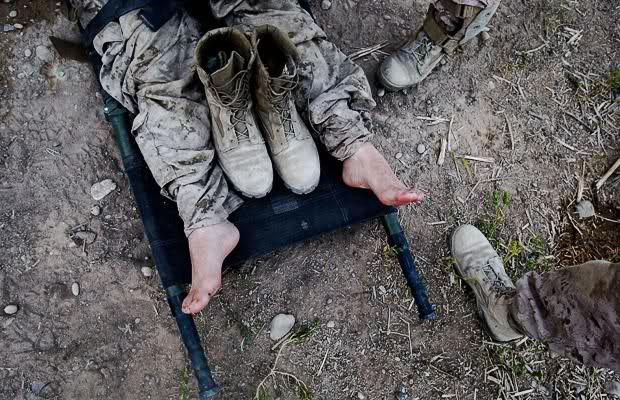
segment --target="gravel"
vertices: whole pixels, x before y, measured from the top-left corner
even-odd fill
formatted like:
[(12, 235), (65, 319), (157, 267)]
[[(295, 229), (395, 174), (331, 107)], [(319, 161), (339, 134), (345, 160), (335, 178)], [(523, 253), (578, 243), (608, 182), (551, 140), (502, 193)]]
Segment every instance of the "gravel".
[(16, 305), (14, 304), (10, 304), (4, 307), (4, 313), (8, 315), (12, 315), (16, 314), (19, 310), (19, 307)]
[(141, 273), (142, 273), (144, 277), (149, 278), (153, 276), (154, 274), (154, 270), (151, 268), (146, 266), (141, 268)]
[(49, 48), (46, 47), (46, 46), (40, 45), (36, 47), (35, 52), (36, 56), (42, 61), (48, 63), (50, 63), (53, 59), (53, 55)]
[(80, 293), (80, 286), (78, 282), (74, 282), (71, 287), (72, 294), (77, 297)]
[(94, 200), (101, 200), (115, 190), (117, 187), (116, 183), (110, 179), (106, 179), (102, 181), (94, 184), (93, 184), (91, 188), (91, 195)]
[(274, 341), (279, 340), (288, 334), (292, 329), (295, 323), (295, 316), (288, 314), (278, 314), (272, 319), (270, 326), (270, 338)]

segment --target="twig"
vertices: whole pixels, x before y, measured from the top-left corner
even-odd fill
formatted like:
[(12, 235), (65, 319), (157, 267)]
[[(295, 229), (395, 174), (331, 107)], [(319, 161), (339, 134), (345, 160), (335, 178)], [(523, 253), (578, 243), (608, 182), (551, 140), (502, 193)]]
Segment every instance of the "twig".
[(557, 142), (564, 147), (568, 149), (576, 152), (580, 152), (580, 150), (568, 144), (557, 137), (554, 137)]
[(520, 55), (525, 55), (533, 53), (543, 49), (544, 48), (548, 46), (548, 43), (545, 43), (533, 49), (525, 51), (517, 51), (517, 54)]
[(447, 140), (447, 150), (450, 151), (452, 150), (451, 141), (451, 135), (453, 135), (452, 128), (453, 128), (454, 116), (452, 115), (449, 126), (449, 128)]
[(514, 151), (515, 149), (515, 144), (513, 130), (511, 125), (509, 121), (507, 116), (505, 114), (505, 118), (508, 129), (510, 135), (511, 145), (511, 151)]
[(319, 369), (316, 374), (316, 376), (320, 376), (322, 372), (322, 370), (325, 364), (330, 348), (328, 347), (326, 350), (325, 354), (322, 361)]
[(616, 161), (608, 171), (597, 181), (596, 185), (596, 189), (599, 190), (611, 176), (620, 166), (620, 159), (619, 157)]
[(585, 184), (584, 180), (585, 168), (585, 160), (582, 165), (582, 171), (581, 175), (577, 174), (576, 175), (578, 182), (576, 201), (578, 203), (582, 201)]
[(466, 155), (459, 155), (458, 157), (468, 160), (473, 161), (475, 161), (487, 163), (494, 163), (495, 161), (495, 159), (490, 157), (482, 157)]
[(363, 48), (349, 55), (349, 59), (353, 61), (354, 60), (364, 57), (378, 51), (384, 47), (389, 43), (385, 42), (383, 43), (382, 43), (365, 48)]
[[(446, 152), (448, 146), (448, 142), (447, 142), (446, 138), (442, 137), (441, 140), (441, 147), (440, 152), (438, 158), (437, 164), (440, 166), (444, 165)], [(448, 132), (448, 136), (449, 138), (449, 134)]]

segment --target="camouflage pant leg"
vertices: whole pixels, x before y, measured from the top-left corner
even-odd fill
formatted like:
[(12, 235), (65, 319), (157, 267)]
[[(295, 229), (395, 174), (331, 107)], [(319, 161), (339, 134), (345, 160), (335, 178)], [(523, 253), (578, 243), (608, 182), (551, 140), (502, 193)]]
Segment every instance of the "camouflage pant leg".
[(224, 19), (228, 25), (236, 26), (245, 31), (252, 31), (258, 26), (265, 24), (273, 25), (285, 31), (296, 45), (302, 61), (299, 67), (300, 84), (297, 93), (297, 100), (298, 109), (307, 115), (308, 121), (330, 153), (339, 160), (347, 159), (356, 152), (359, 147), (371, 137), (368, 127), (370, 122), (365, 112), (373, 108), (375, 104), (367, 78), (363, 70), (349, 59), (333, 44), (326, 39), (326, 34), (306, 11), (301, 8), (297, 0), (266, 0), (262, 1), (238, 0), (219, 0), (210, 2), (215, 16)]
[(188, 235), (197, 228), (223, 222), (233, 210), (241, 204), (241, 200), (229, 190), (221, 168), (217, 162), (211, 139), (210, 115), (202, 86), (195, 76), (193, 69), (193, 52), (200, 35), (195, 21), (184, 14), (177, 14), (156, 32), (151, 32), (137, 16), (137, 12), (132, 12), (120, 18), (119, 22), (110, 23), (97, 37), (94, 44), (103, 57), (103, 67), (100, 77), (104, 89), (136, 115), (132, 130), (142, 153), (156, 181), (162, 188), (162, 193), (176, 201)]
[(517, 295), (511, 307), (511, 315), (519, 326), (521, 331), (530, 337), (547, 343), (551, 350), (588, 365), (608, 368), (620, 373), (620, 263), (612, 264), (605, 261), (592, 261), (581, 265), (542, 274), (528, 273), (517, 282)]

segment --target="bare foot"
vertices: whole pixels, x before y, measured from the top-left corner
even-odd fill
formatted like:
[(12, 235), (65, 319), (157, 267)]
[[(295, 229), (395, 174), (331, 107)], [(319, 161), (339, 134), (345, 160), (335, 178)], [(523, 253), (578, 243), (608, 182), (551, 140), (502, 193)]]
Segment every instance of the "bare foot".
[(349, 186), (357, 188), (370, 189), (379, 199), (383, 204), (393, 206), (399, 206), (408, 204), (421, 202), (425, 196), (423, 193), (407, 188), (396, 176), (385, 159), (372, 144), (366, 143), (352, 156), (344, 162), (343, 173), (343, 180)]
[(224, 259), (236, 246), (239, 240), (239, 232), (233, 224), (227, 221), (223, 223), (196, 230), (189, 236), (189, 244), (192, 266), (192, 281), (191, 290), (183, 302), (182, 311), (187, 314), (196, 314), (206, 307), (211, 299), (221, 287), (221, 272)]

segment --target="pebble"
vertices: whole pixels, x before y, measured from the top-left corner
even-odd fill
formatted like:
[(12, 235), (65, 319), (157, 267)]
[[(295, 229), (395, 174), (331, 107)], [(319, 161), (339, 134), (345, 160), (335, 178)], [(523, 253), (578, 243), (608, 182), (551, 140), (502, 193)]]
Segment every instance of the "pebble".
[(418, 153), (419, 154), (423, 154), (426, 150), (426, 146), (424, 144), (420, 143), (419, 145), (418, 143), (416, 150)]
[(326, 10), (330, 9), (332, 4), (331, 1), (327, 0), (323, 0), (321, 4), (321, 8), (324, 10)]
[(40, 45), (36, 47), (35, 51), (37, 58), (38, 58), (42, 61), (48, 63), (52, 61), (53, 59), (53, 55), (51, 51), (46, 46)]
[(153, 276), (154, 272), (152, 268), (146, 266), (141, 268), (141, 271), (144, 277), (149, 278)]
[(102, 211), (101, 207), (97, 205), (93, 205), (90, 210), (90, 213), (94, 216), (98, 216), (100, 215)]
[(336, 324), (335, 321), (331, 320), (329, 321), (328, 322), (326, 326), (328, 327), (326, 328), (335, 328)]
[(91, 188), (91, 195), (94, 200), (101, 200), (117, 188), (117, 184), (110, 179), (106, 179), (102, 181), (94, 184), (93, 184)]
[(491, 35), (487, 32), (482, 32), (480, 36), (481, 40), (484, 42), (485, 42), (491, 39)]
[(620, 382), (616, 381), (611, 381), (613, 382), (608, 383), (605, 389), (606, 393), (610, 395), (620, 396)]
[(9, 17), (12, 18), (18, 17), (17, 16), (17, 11), (12, 11), (9, 13)]
[(377, 95), (379, 97), (383, 97), (385, 94), (385, 90), (384, 88), (380, 88), (379, 90), (378, 88)]
[(400, 152), (396, 154), (395, 157), (397, 159), (401, 159), (403, 155), (401, 152)]
[(77, 297), (80, 293), (80, 286), (78, 282), (74, 282), (71, 287), (72, 294)]
[(357, 397), (360, 400), (365, 400), (366, 398), (366, 397), (362, 392), (358, 392)]
[(13, 315), (17, 313), (19, 309), (18, 305), (10, 304), (4, 307), (4, 313), (7, 315)]
[(392, 19), (393, 18), (389, 15), (384, 15), (384, 19), (388, 21)]
[(24, 52), (24, 56), (27, 58), (31, 57), (32, 53), (33, 52), (29, 49), (26, 49)]
[(586, 200), (582, 200), (576, 207), (576, 211), (579, 215), (579, 218), (582, 219), (593, 217), (596, 213), (593, 205), (590, 201)]
[(23, 25), (19, 23), (15, 23), (13, 26), (17, 29), (23, 29), (24, 27)]
[(270, 326), (270, 336), (271, 340), (275, 341), (279, 340), (289, 333), (293, 327), (295, 323), (295, 318), (293, 315), (285, 314), (278, 314), (272, 319)]

